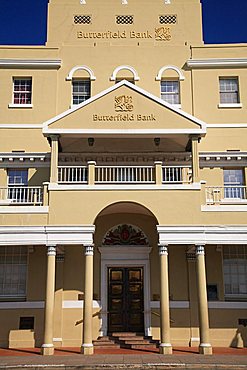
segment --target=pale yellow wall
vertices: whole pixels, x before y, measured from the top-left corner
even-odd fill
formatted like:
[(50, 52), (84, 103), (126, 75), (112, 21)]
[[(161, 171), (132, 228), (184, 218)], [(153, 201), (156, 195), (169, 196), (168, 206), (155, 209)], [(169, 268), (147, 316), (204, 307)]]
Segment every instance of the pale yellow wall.
[[(2, 129), (0, 125), (0, 144), (1, 152), (6, 152), (8, 153), (14, 151), (38, 152), (50, 152), (50, 147), (46, 138), (43, 137), (41, 129)], [(5, 119), (3, 123), (8, 123)]]
[(46, 281), (46, 263), (47, 259), (46, 254), (46, 246), (34, 246), (32, 251), (29, 252), (28, 261), (27, 287), (27, 301), (43, 301), (45, 298), (45, 286), (44, 282)]
[(186, 246), (169, 246), (169, 278), (170, 292), (169, 290), (170, 299), (177, 301), (181, 300), (188, 301), (188, 284), (187, 271), (186, 250)]
[(221, 248), (216, 246), (211, 245), (213, 246), (207, 246), (206, 249), (206, 270), (207, 284), (212, 285), (212, 284), (216, 284), (217, 285), (218, 295), (218, 299), (220, 300), (224, 300), (224, 291), (223, 274), (222, 257)]

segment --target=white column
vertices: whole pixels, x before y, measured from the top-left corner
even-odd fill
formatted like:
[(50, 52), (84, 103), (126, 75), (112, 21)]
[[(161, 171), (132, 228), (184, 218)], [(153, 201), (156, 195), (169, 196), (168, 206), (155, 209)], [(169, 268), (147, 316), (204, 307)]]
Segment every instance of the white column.
[(207, 295), (206, 282), (205, 259), (205, 254), (204, 245), (196, 245), (196, 262), (197, 280), (198, 302), (199, 326), (200, 338), (199, 353), (204, 354), (212, 354), (212, 347), (210, 343), (209, 334), (209, 323), (208, 312)]
[(93, 312), (93, 262), (94, 246), (90, 245), (85, 247), (85, 276), (84, 299), (83, 322), (83, 343), (81, 349), (81, 353), (87, 355), (91, 355), (94, 353), (94, 349), (92, 341), (92, 322), (93, 316), (92, 318)]
[(41, 354), (46, 355), (54, 355), (53, 334), (54, 308), (55, 281), (55, 266), (56, 246), (47, 246), (47, 270), (46, 289), (45, 312), (44, 338), (44, 343), (41, 348)]
[(168, 245), (159, 245), (160, 265), (160, 321), (161, 325), (160, 328), (161, 335), (160, 352), (162, 354), (172, 354), (172, 347), (170, 341), (170, 323), (169, 300), (169, 292), (168, 269)]

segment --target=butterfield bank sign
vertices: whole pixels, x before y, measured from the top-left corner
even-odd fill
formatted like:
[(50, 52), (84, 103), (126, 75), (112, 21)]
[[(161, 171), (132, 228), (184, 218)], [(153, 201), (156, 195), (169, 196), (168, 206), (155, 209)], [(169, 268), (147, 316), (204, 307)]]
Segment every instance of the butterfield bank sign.
[(114, 108), (115, 112), (116, 113), (107, 115), (105, 114), (93, 114), (92, 118), (94, 122), (103, 122), (107, 121), (114, 122), (122, 122), (127, 121), (125, 122), (140, 121), (138, 122), (156, 121), (156, 117), (153, 113), (142, 115), (144, 114), (137, 113), (133, 113), (134, 108), (132, 96), (124, 95), (120, 95), (122, 96), (115, 96), (114, 104)]
[(119, 39), (152, 39), (158, 41), (170, 41), (172, 37), (171, 32), (169, 27), (159, 27), (154, 29), (154, 31), (146, 30), (141, 32), (133, 30), (128, 30), (109, 31), (111, 30), (103, 31), (77, 31), (77, 39), (92, 39), (96, 40)]

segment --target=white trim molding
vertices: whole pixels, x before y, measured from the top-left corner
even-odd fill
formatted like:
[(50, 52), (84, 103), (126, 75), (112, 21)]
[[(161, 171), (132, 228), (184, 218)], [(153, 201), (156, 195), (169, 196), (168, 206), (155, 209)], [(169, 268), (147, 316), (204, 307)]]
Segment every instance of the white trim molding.
[(181, 81), (185, 80), (185, 78), (182, 72), (178, 67), (170, 65), (166, 65), (168, 66), (164, 66), (159, 70), (157, 75), (155, 79), (156, 81), (160, 81), (162, 80), (162, 76), (165, 71), (170, 70), (175, 70), (173, 71), (177, 72), (180, 82)]
[(193, 244), (196, 245), (219, 244), (247, 244), (247, 226), (230, 226), (226, 225), (210, 226), (167, 226), (157, 225), (157, 231), (159, 235), (159, 244), (178, 245), (184, 244), (185, 245), (189, 245)]
[(208, 128), (237, 128), (237, 129), (240, 128), (247, 128), (247, 123), (211, 123), (209, 124), (208, 122), (207, 127)]
[(43, 309), (45, 306), (45, 302), (43, 301), (27, 301), (23, 302), (17, 301), (10, 301), (8, 302), (0, 302), (0, 310), (13, 309)]
[(67, 81), (71, 81), (75, 72), (77, 72), (79, 70), (83, 70), (87, 72), (88, 72), (91, 82), (92, 81), (96, 80), (96, 78), (92, 70), (92, 69), (85, 65), (80, 65), (73, 67), (70, 71), (67, 77), (66, 78)]
[(230, 205), (225, 204), (217, 205), (214, 204), (210, 205), (205, 205), (201, 206), (201, 211), (204, 212), (247, 212), (247, 205), (245, 204), (236, 204)]
[[(49, 212), (49, 207), (47, 206), (15, 206), (11, 205), (11, 207), (1, 206), (3, 204), (1, 200), (0, 201), (0, 214), (48, 214)], [(9, 204), (10, 203), (6, 204), (9, 205)]]
[(43, 128), (43, 124), (14, 124), (16, 123), (10, 124), (1, 124), (0, 122), (0, 129), (24, 129), (22, 128), (29, 129), (41, 129)]
[(208, 302), (208, 308), (211, 309), (242, 309), (246, 310), (247, 308), (247, 302), (241, 302), (233, 301), (235, 302), (225, 301), (212, 301)]
[(95, 230), (95, 225), (84, 225), (82, 226), (0, 226), (0, 245), (55, 245), (59, 244), (66, 245), (88, 245), (93, 244), (93, 237)]
[(33, 104), (18, 104), (10, 103), (9, 105), (8, 103), (8, 108), (15, 108), (26, 109), (24, 108), (28, 109), (33, 108)]
[(126, 65), (123, 65), (116, 67), (112, 74), (110, 78), (110, 81), (116, 81), (118, 72), (121, 70), (127, 70), (131, 72), (132, 72), (134, 79), (134, 81), (139, 81), (140, 79), (137, 72), (132, 66)]
[(219, 103), (218, 106), (218, 108), (242, 108), (242, 103)]
[(28, 68), (35, 69), (33, 68), (52, 69), (58, 69), (62, 66), (62, 61), (57, 59), (52, 60), (40, 59), (0, 59), (0, 68), (23, 68), (30, 69)]
[[(78, 308), (80, 309), (84, 307), (84, 300), (63, 300), (62, 304), (62, 308), (65, 309), (73, 309)], [(93, 300), (93, 308), (96, 308), (101, 309), (101, 302), (96, 300)]]
[[(169, 303), (169, 307), (172, 309), (186, 309), (190, 308), (190, 304), (189, 301), (171, 301), (170, 299)], [(161, 308), (160, 307), (160, 301), (151, 301), (150, 304), (150, 308), (157, 309)]]
[(217, 58), (213, 59), (193, 59), (187, 60), (187, 66), (190, 68), (208, 68), (212, 67), (214, 68), (219, 67), (217, 68), (224, 67), (236, 67), (238, 68), (243, 67), (247, 67), (247, 58)]

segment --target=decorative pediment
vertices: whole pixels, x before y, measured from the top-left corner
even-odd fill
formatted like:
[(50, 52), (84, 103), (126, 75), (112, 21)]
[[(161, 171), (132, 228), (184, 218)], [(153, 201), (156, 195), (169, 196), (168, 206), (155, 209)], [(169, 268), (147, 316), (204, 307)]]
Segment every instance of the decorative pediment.
[(44, 123), (43, 131), (44, 135), (55, 134), (75, 134), (84, 136), (93, 135), (106, 135), (110, 134), (125, 135), (140, 134), (153, 135), (196, 134), (203, 136), (206, 132), (206, 124), (193, 116), (177, 108), (131, 83), (124, 80), (106, 90), (96, 95), (77, 106), (59, 115)]
[(106, 246), (115, 245), (138, 245), (142, 246), (144, 245), (148, 246), (149, 244), (147, 237), (145, 235), (142, 230), (137, 227), (132, 225), (122, 224), (116, 226), (108, 231), (103, 239), (102, 245)]

